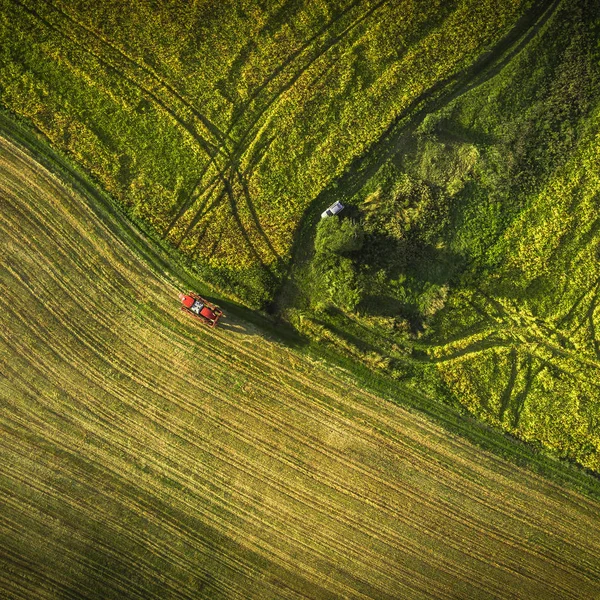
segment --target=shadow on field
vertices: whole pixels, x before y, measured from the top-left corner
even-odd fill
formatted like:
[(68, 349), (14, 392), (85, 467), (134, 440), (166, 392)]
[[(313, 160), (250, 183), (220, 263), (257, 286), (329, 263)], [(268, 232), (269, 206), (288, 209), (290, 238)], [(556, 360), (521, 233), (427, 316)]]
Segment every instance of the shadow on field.
[(385, 268), (389, 279), (396, 279), (403, 274), (418, 281), (441, 285), (453, 282), (454, 278), (465, 266), (469, 258), (445, 248), (439, 248), (418, 238), (398, 239), (385, 233), (376, 233), (367, 235), (360, 262), (373, 268)]
[(225, 316), (219, 321), (218, 326), (219, 329), (224, 331), (247, 335), (260, 335), (261, 332), (256, 328), (251, 326), (249, 327), (245, 322), (230, 319)]
[(299, 349), (308, 345), (308, 340), (302, 336), (289, 324), (270, 314), (257, 311), (224, 299), (214, 299), (223, 310), (226, 315), (218, 323), (218, 329), (229, 333), (257, 336), (281, 343), (292, 349)]

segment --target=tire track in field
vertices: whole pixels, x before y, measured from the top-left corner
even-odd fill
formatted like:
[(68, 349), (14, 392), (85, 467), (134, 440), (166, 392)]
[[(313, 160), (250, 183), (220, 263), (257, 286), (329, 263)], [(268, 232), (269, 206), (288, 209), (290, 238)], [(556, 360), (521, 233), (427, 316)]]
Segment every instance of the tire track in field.
[[(250, 105), (276, 76), (285, 70), (285, 68), (291, 64), (316, 41), (324, 35), (347, 14), (354, 8), (360, 4), (360, 0), (356, 0), (347, 7), (336, 17), (332, 19), (316, 34), (309, 39), (299, 50), (295, 52), (274, 71), (265, 83), (258, 88), (250, 99), (245, 102), (240, 109), (234, 111), (234, 115), (227, 131), (227, 135), (231, 135), (233, 130)], [(236, 141), (231, 157), (233, 154), (237, 153), (237, 159), (231, 158), (230, 162), (223, 167), (223, 173), (229, 169), (239, 169), (237, 162), (241, 153), (245, 151), (244, 142), (246, 138), (261, 117), (260, 113), (249, 129), (244, 132), (241, 138)], [(180, 207), (178, 207), (178, 213), (181, 215), (185, 212), (192, 206), (194, 193), (202, 184), (204, 174), (203, 172), (194, 187), (191, 195), (183, 201)], [(303, 66), (292, 84), (307, 70), (314, 61), (324, 54), (324, 51), (315, 57), (307, 66)], [(287, 88), (282, 88), (273, 99), (275, 101), (284, 94)], [(204, 189), (211, 186), (214, 179), (205, 184)], [(238, 170), (237, 175), (242, 177)], [(235, 112), (241, 113), (236, 116)]]
[[(277, 102), (308, 70), (314, 63), (340, 42), (344, 40), (351, 31), (360, 25), (375, 12), (389, 1), (387, 0), (380, 0), (338, 34), (328, 39), (312, 58), (296, 71), (288, 82), (277, 90), (271, 97), (264, 108), (252, 118), (251, 124), (244, 129), (230, 155), (228, 164), (223, 169), (232, 169), (243, 187), (247, 188), (245, 181), (247, 170), (242, 174), (239, 163), (244, 153), (248, 151), (256, 140), (262, 127), (257, 132), (256, 130), (262, 118)], [(280, 73), (311, 47), (313, 43), (324, 35), (352, 9), (361, 3), (356, 1), (321, 29), (318, 34), (309, 39), (302, 47), (279, 66), (255, 92), (242, 108), (239, 116), (233, 118), (228, 130), (228, 135), (232, 132), (248, 108)], [(256, 227), (262, 229), (259, 222), (250, 195), (245, 195), (245, 201), (251, 211)], [(253, 164), (252, 155), (248, 160)], [(196, 187), (200, 185), (201, 180), (199, 180)], [(261, 235), (265, 238), (264, 231)], [(212, 182), (207, 183), (209, 187)]]
[[(526, 14), (521, 17), (517, 23), (498, 43), (466, 69), (435, 84), (417, 99), (404, 111), (397, 118), (377, 144), (386, 143), (390, 139), (396, 138), (390, 149), (394, 155), (399, 151), (407, 135), (412, 134), (428, 114), (439, 110), (462, 96), (483, 85), (494, 77), (520, 52), (534, 39), (537, 34), (556, 12), (564, 0), (553, 0), (549, 3), (545, 0), (536, 0)], [(429, 99), (431, 106), (427, 106)]]
[(20, 0), (13, 0), (11, 1), (20, 6), (35, 19), (67, 40), (72, 43), (74, 47), (91, 56), (109, 72), (113, 72), (119, 77), (123, 78), (136, 88), (143, 94), (151, 98), (159, 106), (180, 126), (184, 129), (206, 154), (209, 160), (213, 160), (214, 146), (199, 135), (197, 131), (176, 114), (172, 109), (151, 90), (148, 89), (134, 79), (126, 75), (115, 66), (93, 50), (88, 48), (75, 38), (66, 33), (57, 26), (53, 24), (36, 11), (25, 4)]
[[(137, 62), (113, 44), (74, 18), (64, 10), (54, 5), (50, 1), (45, 3), (50, 6), (71, 22), (84, 30), (95, 38), (109, 47), (136, 67), (144, 71), (153, 78), (194, 115), (217, 140), (217, 145), (211, 145), (212, 151), (210, 155), (211, 159), (204, 167), (199, 180), (200, 182), (213, 164), (219, 170), (216, 179), (220, 179), (222, 184), (227, 186), (227, 181), (231, 179), (225, 172), (232, 167), (227, 164), (221, 171), (216, 162), (216, 156), (220, 154), (229, 155), (228, 140), (232, 141), (228, 133), (223, 133), (187, 100), (150, 68)], [(265, 243), (274, 256), (280, 261), (281, 257), (277, 253), (261, 226), (256, 212), (247, 192), (245, 198), (253, 221)], [(257, 256), (256, 252), (247, 232), (239, 219), (236, 207), (232, 212), (234, 218), (251, 251)], [(163, 233), (163, 237), (167, 236), (169, 232), (185, 211), (175, 206), (176, 213)], [(173, 118), (178, 119), (179, 124), (186, 127), (182, 119), (175, 117), (176, 113), (171, 109), (170, 113)], [(114, 67), (117, 72), (135, 85), (135, 81)], [(188, 225), (188, 229), (176, 245), (177, 248), (192, 227)], [(269, 274), (270, 271), (259, 257), (259, 263)], [(56, 27), (55, 30), (66, 36), (71, 42), (75, 41)], [(189, 199), (193, 200), (198, 184), (193, 189)], [(242, 186), (247, 189), (240, 172), (238, 173)], [(152, 92), (146, 91), (157, 102), (157, 96)], [(88, 52), (92, 51), (79, 44), (79, 47)], [(92, 54), (97, 60), (101, 60), (98, 54)], [(216, 204), (222, 198), (221, 194), (217, 199)], [(229, 191), (226, 196), (230, 197)], [(43, 22), (48, 25), (47, 21)]]
[(221, 131), (218, 126), (202, 113), (187, 99), (153, 69), (148, 65), (138, 61), (133, 58), (122, 49), (102, 36), (97, 32), (87, 26), (75, 18), (63, 8), (50, 2), (50, 0), (45, 0), (46, 3), (70, 21), (86, 31), (90, 35), (111, 48), (135, 67), (147, 73), (154, 79), (193, 114), (204, 126), (207, 131), (223, 146), (223, 150), (227, 153), (229, 149), (227, 143), (233, 141), (225, 132)]
[[(279, 88), (267, 101), (266, 105), (260, 112), (255, 115), (250, 123), (243, 131), (237, 142), (236, 147), (232, 153), (232, 161), (239, 161), (245, 151), (255, 143), (257, 134), (253, 135), (261, 120), (287, 91), (312, 67), (315, 62), (324, 56), (335, 46), (346, 39), (349, 33), (362, 24), (381, 8), (390, 2), (387, 0), (379, 0), (337, 34), (327, 39), (306, 64), (302, 64), (287, 83)], [(360, 1), (351, 4), (344, 13), (333, 19), (321, 29), (319, 33), (305, 43), (298, 52), (294, 53), (280, 65), (276, 69), (254, 93), (243, 107), (240, 115), (233, 119), (227, 131), (233, 131), (249, 107), (278, 75), (283, 72), (285, 68), (294, 63), (304, 52), (309, 50), (315, 41), (327, 34), (335, 24), (353, 8), (360, 5)], [(249, 142), (245, 143), (249, 137)]]
[[(203, 114), (188, 100), (163, 78), (153, 69), (147, 65), (137, 61), (115, 44), (111, 42), (98, 33), (79, 21), (63, 8), (53, 3), (49, 0), (44, 0), (44, 4), (52, 9), (62, 17), (93, 38), (116, 53), (120, 57), (135, 68), (133, 69), (138, 69), (147, 75), (157, 83), (160, 87), (165, 89), (168, 93), (187, 109), (201, 122), (207, 132), (217, 141), (212, 144), (214, 148), (218, 145), (223, 146), (218, 151), (227, 153), (228, 149), (227, 143), (232, 140), (223, 132), (209, 119)], [(130, 80), (130, 77), (122, 73), (124, 77)]]
[(218, 173), (222, 173), (216, 159), (222, 149), (206, 140), (188, 123), (181, 117), (154, 92), (123, 72), (117, 67), (94, 51), (86, 47), (78, 40), (67, 34), (33, 9), (26, 5), (20, 0), (11, 0), (20, 6), (27, 12), (41, 23), (61, 36), (73, 44), (73, 46), (90, 55), (109, 72), (113, 72), (119, 77), (123, 78), (144, 95), (150, 98), (168, 115), (172, 118), (174, 122), (187, 132), (190, 136), (206, 154), (208, 161), (203, 169), (206, 173), (212, 166), (216, 169)]
[[(217, 178), (214, 183), (220, 179), (223, 186), (231, 178), (226, 174), (227, 166), (221, 171), (215, 159), (220, 153), (227, 157), (230, 152), (227, 141), (232, 141), (228, 133), (224, 133), (203, 115), (187, 100), (153, 70), (148, 67), (137, 62), (116, 46), (74, 18), (64, 10), (54, 5), (50, 2), (46, 2), (63, 16), (109, 47), (117, 52), (136, 67), (146, 72), (162, 86), (195, 116), (217, 140), (217, 144), (212, 146), (211, 160), (203, 168), (199, 180), (200, 182), (213, 164), (218, 171)], [(176, 206), (172, 209), (176, 212), (162, 234), (164, 239), (168, 234), (185, 211)], [(240, 221), (236, 211), (232, 211), (233, 217), (252, 251), (256, 254), (243, 225)], [(272, 245), (262, 230), (255, 211), (251, 215), (272, 253), (279, 258)], [(191, 224), (174, 247), (178, 248), (193, 226)], [(193, 188), (190, 196), (192, 200), (198, 185), (197, 183)], [(258, 262), (269, 272), (260, 257)], [(224, 197), (220, 194), (215, 203), (216, 204)], [(128, 80), (132, 79), (123, 74)], [(184, 126), (181, 119), (179, 123)]]
[(593, 319), (593, 315), (599, 299), (600, 293), (600, 277), (594, 281), (592, 285), (585, 290), (572, 305), (568, 312), (558, 320), (556, 327), (558, 331), (560, 326), (564, 326), (573, 320), (577, 313), (577, 311), (584, 302), (587, 297), (591, 294), (590, 304), (585, 313), (584, 317), (580, 319), (578, 323), (574, 322), (568, 330), (572, 338), (587, 322), (595, 352), (596, 358), (600, 360), (600, 354), (598, 353), (597, 338), (595, 330), (595, 325)]
[[(193, 187), (192, 192), (178, 207), (170, 224), (170, 229), (195, 204), (198, 189), (200, 195), (213, 186), (218, 179), (227, 179), (231, 182), (237, 181), (242, 189), (242, 196), (256, 231), (281, 268), (283, 265), (282, 258), (273, 245), (262, 226), (248, 188), (246, 177), (248, 170), (241, 171), (240, 160), (254, 143), (261, 130), (254, 132), (265, 114), (298, 80), (315, 62), (346, 37), (348, 33), (361, 24), (389, 0), (381, 0), (338, 34), (329, 39), (315, 55), (293, 75), (292, 79), (277, 91), (269, 100), (265, 108), (255, 116), (249, 126), (245, 128), (232, 150), (224, 167), (203, 186), (202, 182), (206, 172), (204, 171)], [(297, 57), (309, 49), (314, 40), (319, 39), (351, 9), (360, 3), (356, 2), (326, 26), (287, 61), (281, 70), (271, 75), (265, 84), (258, 89), (247, 104), (249, 106), (278, 74), (287, 66), (295, 61)], [(182, 238), (189, 234), (192, 228), (208, 211), (203, 203), (192, 217), (189, 226)], [(253, 254), (257, 253), (247, 232), (244, 229), (244, 237)], [(226, 133), (230, 135), (243, 113), (238, 118), (234, 118)], [(272, 277), (271, 270), (261, 261), (262, 268)], [(220, 194), (217, 199), (210, 208), (217, 206), (222, 197)], [(254, 158), (250, 156), (249, 165), (255, 164)], [(230, 204), (235, 202), (235, 198), (230, 198)], [(242, 223), (235, 219), (240, 228)], [(231, 176), (225, 175), (231, 170)]]
[[(587, 322), (591, 332), (594, 348), (595, 331), (592, 317), (600, 289), (597, 281), (578, 298), (566, 316), (558, 322), (564, 322), (571, 319), (576, 309), (589, 294), (593, 292), (590, 307), (583, 318), (569, 333), (539, 317), (514, 310), (485, 294), (480, 295), (491, 308), (490, 312), (480, 309), (488, 321), (495, 326), (488, 330), (487, 336), (482, 339), (483, 331), (472, 335), (473, 342), (468, 343), (469, 336), (455, 339), (447, 346), (431, 346), (430, 350), (435, 354), (431, 360), (435, 365), (502, 349), (510, 349), (511, 363), (507, 386), (501, 397), (500, 407), (497, 416), (502, 420), (506, 412), (510, 408), (510, 423), (513, 428), (519, 427), (520, 416), (535, 380), (545, 369), (550, 368), (574, 380), (600, 390), (597, 374), (600, 370), (600, 352), (595, 352), (595, 360), (581, 355), (581, 351), (570, 337)], [(524, 388), (513, 396), (513, 389), (517, 378), (524, 369)], [(517, 349), (527, 354), (526, 360), (520, 362), (515, 358)], [(559, 357), (568, 362), (557, 363)], [(459, 349), (453, 351), (451, 346), (458, 346)], [(532, 363), (534, 359), (538, 364), (534, 368)]]
[(597, 336), (594, 318), (597, 307), (600, 300), (598, 292), (597, 292), (594, 297), (586, 314), (586, 319), (588, 323), (595, 354), (597, 359), (600, 361), (600, 343)]
[[(313, 45), (317, 41), (332, 30), (333, 27), (338, 23), (355, 8), (361, 5), (361, 0), (353, 0), (336, 15), (323, 25), (318, 31), (305, 41), (281, 63), (275, 68), (265, 81), (260, 84), (249, 97), (237, 107), (234, 113), (232, 121), (229, 127), (229, 132), (235, 127), (253, 101), (257, 99), (268, 85), (291, 64)], [(228, 75), (230, 81), (234, 70), (241, 70), (244, 58), (235, 61)], [(261, 29), (255, 38), (260, 39), (263, 35), (266, 24), (262, 31)]]
[[(71, 42), (74, 46), (91, 55), (102, 65), (110, 71), (113, 71), (154, 101), (159, 106), (198, 143), (209, 159), (202, 170), (202, 179), (213, 165), (217, 172), (215, 179), (221, 183), (225, 190), (225, 195), (228, 199), (232, 216), (246, 244), (248, 249), (268, 276), (273, 279), (273, 274), (258, 251), (240, 217), (235, 199), (231, 192), (231, 178), (227, 176), (227, 172), (233, 163), (229, 162), (223, 169), (218, 165), (217, 158), (222, 154), (227, 156), (228, 148), (224, 140), (229, 134), (220, 132), (221, 142), (215, 145), (205, 139), (170, 106), (159, 98), (157, 94), (126, 74), (116, 66), (98, 53), (85, 46), (75, 38), (66, 33), (34, 9), (26, 5), (20, 0), (12, 0), (46, 26)], [(52, 7), (64, 17), (119, 53), (123, 57), (158, 81), (169, 93), (183, 103), (209, 130), (214, 136), (216, 126), (207, 127), (208, 120), (168, 84), (161, 79), (150, 69), (141, 65), (80, 23), (65, 12), (48, 2), (48, 6)], [(257, 219), (256, 211), (252, 209), (250, 213), (255, 222), (256, 228), (269, 250), (274, 253), (276, 260), (281, 260)], [(171, 219), (162, 234), (164, 239), (184, 213)], [(175, 215), (179, 214), (180, 210), (178, 206), (175, 210)], [(198, 185), (194, 185), (192, 195), (196, 190)], [(183, 239), (175, 246), (179, 247)]]
[[(237, 165), (246, 151), (250, 150), (256, 141), (257, 137), (264, 128), (264, 124), (260, 126), (260, 121), (270, 112), (272, 108), (318, 60), (324, 56), (334, 47), (347, 38), (348, 34), (361, 25), (381, 8), (391, 0), (379, 0), (339, 33), (329, 38), (309, 61), (298, 69), (287, 83), (278, 89), (268, 100), (265, 107), (257, 114), (243, 131), (231, 156), (231, 160)], [(278, 72), (271, 75), (252, 98), (248, 104), (257, 99), (260, 94), (275, 78)], [(243, 115), (233, 120), (230, 126), (230, 132), (234, 129)], [(318, 36), (319, 38), (331, 28), (329, 27)], [(309, 49), (311, 45), (307, 45), (301, 53)], [(295, 62), (295, 56), (290, 62)]]
[[(580, 356), (574, 349), (577, 347), (564, 330), (541, 317), (519, 311), (480, 291), (478, 296), (488, 304), (487, 311), (478, 307), (478, 312), (483, 315), (492, 327), (482, 329), (469, 336), (453, 338), (448, 344), (431, 346), (432, 349), (459, 346), (460, 350), (433, 359), (434, 363), (459, 358), (469, 353), (481, 351), (479, 345), (484, 346), (489, 342), (493, 346), (494, 336), (498, 337), (497, 346), (518, 345), (528, 346), (535, 350), (535, 346), (545, 348), (553, 354), (559, 355), (594, 369), (600, 369), (600, 363), (593, 359)], [(581, 321), (569, 332), (571, 335), (581, 327), (594, 309), (600, 293), (600, 284), (597, 280), (592, 286), (579, 297), (568, 313), (570, 319), (576, 309), (591, 292), (590, 306)], [(560, 344), (549, 341), (554, 338), (560, 339)], [(470, 336), (474, 341), (464, 347)], [(559, 324), (565, 322), (565, 317), (559, 320)]]

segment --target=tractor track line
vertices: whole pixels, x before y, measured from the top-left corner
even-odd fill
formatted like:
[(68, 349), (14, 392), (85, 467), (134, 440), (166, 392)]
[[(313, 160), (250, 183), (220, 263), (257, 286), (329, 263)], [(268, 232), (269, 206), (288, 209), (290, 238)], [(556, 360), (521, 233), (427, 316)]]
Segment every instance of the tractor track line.
[[(219, 141), (221, 145), (209, 147), (205, 139), (203, 144), (197, 132), (193, 135), (190, 128), (170, 107), (158, 99), (155, 92), (151, 92), (123, 73), (116, 66), (111, 65), (116, 72), (148, 94), (183, 127), (196, 139), (211, 159), (205, 166), (199, 180), (193, 187), (188, 200), (180, 207), (174, 206), (175, 214), (162, 235), (164, 239), (177, 221), (189, 207), (193, 201), (195, 192), (205, 174), (213, 164), (218, 172), (217, 178), (221, 179), (223, 184), (227, 187), (224, 177), (226, 169), (230, 167), (235, 169), (246, 195), (246, 204), (256, 228), (266, 245), (277, 260), (281, 263), (281, 258), (264, 232), (247, 190), (243, 177), (233, 159), (224, 169), (220, 170), (216, 162), (216, 156), (220, 153), (228, 154), (228, 148), (224, 139), (225, 135), (230, 140), (229, 133), (223, 133), (203, 115), (188, 101), (150, 68), (137, 62), (117, 47), (89, 28), (78, 21), (61, 8), (46, 0), (46, 4), (67, 19), (115, 51), (121, 56), (137, 67), (146, 72), (196, 116), (203, 124)], [(48, 26), (52, 27), (75, 44), (104, 64), (109, 64), (97, 54), (76, 41), (61, 30), (51, 24), (34, 10), (29, 8), (22, 4), (18, 0), (14, 0), (40, 19)], [(254, 254), (254, 247), (242, 224), (238, 223), (250, 251)], [(271, 273), (263, 261), (259, 260), (266, 272)], [(182, 238), (176, 246), (181, 246)], [(370, 11), (376, 10), (377, 6)], [(356, 25), (352, 24), (350, 29)]]
[[(301, 53), (310, 47), (314, 40), (327, 33), (328, 29), (336, 23), (347, 13), (354, 7), (359, 5), (361, 1), (357, 0), (343, 11), (340, 15), (331, 21), (321, 29), (319, 33), (314, 36), (303, 46), (301, 50), (294, 53), (293, 59), (286, 61), (275, 70), (280, 72)], [(198, 179), (193, 187), (189, 198), (183, 201), (181, 205), (175, 208), (179, 216), (186, 212), (193, 203), (193, 195), (202, 183), (206, 170), (203, 170)], [(239, 120), (245, 111), (247, 107), (262, 91), (268, 82), (259, 87), (251, 99), (244, 103), (246, 106), (236, 110), (243, 112), (240, 116), (236, 118), (235, 112), (226, 134), (229, 138), (232, 130)], [(217, 174), (205, 187), (210, 187), (215, 180), (218, 180), (219, 176)], [(226, 164), (223, 168), (223, 174), (228, 169), (235, 165), (231, 164)], [(243, 142), (233, 140), (236, 147), (240, 147)], [(277, 75), (274, 73), (269, 77), (269, 83)]]
[(102, 43), (116, 52), (135, 67), (143, 71), (149, 75), (190, 111), (203, 124), (205, 128), (227, 151), (226, 143), (228, 138), (219, 128), (204, 115), (188, 100), (176, 90), (164, 79), (159, 76), (155, 70), (148, 66), (137, 61), (116, 45), (103, 37), (97, 32), (93, 30), (76, 19), (63, 8), (54, 4), (49, 0), (44, 0), (45, 4), (53, 9), (76, 26), (82, 29)]
[[(299, 78), (320, 58), (326, 54), (332, 47), (344, 39), (347, 34), (365, 20), (374, 12), (390, 0), (382, 0), (371, 8), (357, 20), (348, 26), (339, 34), (327, 42), (322, 50), (295, 74), (292, 79), (271, 98), (265, 108), (258, 114), (236, 142), (225, 165), (203, 188), (200, 193), (202, 194), (207, 187), (211, 187), (216, 179), (223, 179), (227, 170), (232, 169), (244, 188), (243, 178), (247, 171), (243, 173), (240, 170), (240, 162), (245, 152), (249, 150), (251, 143), (244, 147), (244, 142), (257, 126), (262, 118), (277, 100), (294, 85)], [(252, 217), (259, 233), (277, 260), (281, 262), (281, 256), (276, 252), (261, 226), (255, 209), (248, 194), (246, 200)], [(206, 171), (205, 169), (192, 189), (192, 194), (177, 209), (178, 219), (191, 207), (194, 201), (193, 195), (202, 183)], [(228, 136), (236, 124), (235, 120), (226, 132)], [(257, 162), (251, 159), (250, 164)], [(251, 138), (252, 143), (257, 140)], [(247, 241), (250, 247), (251, 243)]]
[[(303, 66), (284, 87), (280, 88), (274, 96), (269, 101), (265, 108), (258, 114), (236, 142), (235, 146), (232, 150), (228, 161), (221, 171), (225, 172), (228, 168), (233, 168), (239, 176), (239, 164), (240, 160), (251, 144), (244, 145), (248, 137), (255, 129), (262, 118), (278, 99), (285, 94), (312, 65), (316, 61), (323, 56), (335, 45), (344, 39), (346, 35), (365, 20), (378, 9), (390, 0), (382, 0), (347, 27), (339, 34), (330, 39), (314, 58), (310, 60), (308, 64)], [(235, 121), (227, 133), (229, 134), (236, 123)], [(250, 142), (254, 141), (253, 137)]]
[(178, 125), (188, 133), (192, 139), (196, 141), (200, 147), (205, 153), (209, 160), (209, 165), (213, 165), (218, 172), (219, 167), (216, 161), (217, 152), (217, 148), (203, 138), (191, 125), (187, 123), (181, 118), (162, 100), (152, 91), (146, 88), (135, 80), (121, 72), (119, 69), (99, 55), (85, 46), (74, 38), (70, 36), (48, 21), (33, 9), (32, 9), (19, 0), (12, 0), (48, 28), (56, 32), (62, 37), (66, 39), (82, 51), (90, 55), (108, 70), (113, 72), (118, 76), (126, 80), (134, 87), (138, 89), (145, 95), (150, 98), (168, 114), (173, 120)]

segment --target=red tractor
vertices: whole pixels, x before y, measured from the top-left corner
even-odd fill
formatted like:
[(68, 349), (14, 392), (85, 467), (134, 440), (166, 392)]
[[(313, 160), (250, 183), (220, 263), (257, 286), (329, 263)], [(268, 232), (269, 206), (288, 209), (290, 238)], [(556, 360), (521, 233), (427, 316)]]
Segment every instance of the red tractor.
[(189, 292), (186, 294), (180, 293), (179, 298), (182, 304), (181, 310), (191, 315), (211, 327), (215, 327), (220, 318), (224, 316), (221, 309), (193, 292)]

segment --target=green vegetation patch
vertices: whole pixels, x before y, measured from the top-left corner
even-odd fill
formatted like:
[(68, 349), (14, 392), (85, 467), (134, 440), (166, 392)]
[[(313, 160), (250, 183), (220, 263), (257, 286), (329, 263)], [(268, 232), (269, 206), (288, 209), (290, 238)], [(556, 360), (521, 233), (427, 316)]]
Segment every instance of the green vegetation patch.
[(326, 187), (441, 79), (450, 77), (479, 56), (513, 24), (528, 3), (510, 0), (441, 2), (324, 1), (187, 3), (175, 4), (101, 2), (97, 3), (27, 0), (2, 0), (0, 12), (0, 102), (14, 113), (30, 119), (56, 147), (69, 152), (132, 216), (144, 220), (154, 231), (183, 253), (206, 279), (228, 289), (254, 307), (266, 305), (282, 280), (302, 215)]
[[(448, 403), (464, 406), (474, 415), (556, 457), (567, 458), (597, 472), (600, 468), (599, 386), (600, 354), (597, 340), (600, 242), (599, 210), (600, 52), (598, 44), (600, 13), (595, 3), (584, 1), (547, 5), (468, 82), (435, 101), (398, 134), (403, 143), (392, 150), (384, 140), (336, 185), (338, 197), (352, 207), (347, 214), (365, 229), (364, 244), (352, 260), (357, 284), (363, 295), (355, 307), (332, 300), (326, 308), (315, 303), (309, 267), (298, 268), (293, 282), (305, 295), (280, 296), (281, 306), (292, 321), (309, 333), (318, 322), (321, 338), (366, 363), (376, 366)], [(307, 252), (303, 260), (312, 265), (319, 260), (318, 243), (313, 254)], [(381, 163), (385, 151), (392, 155)]]

